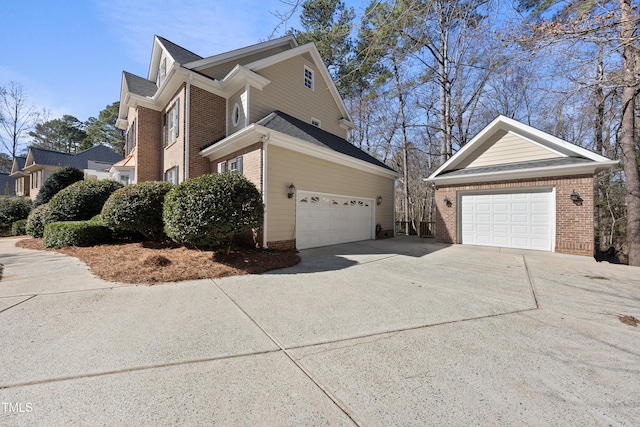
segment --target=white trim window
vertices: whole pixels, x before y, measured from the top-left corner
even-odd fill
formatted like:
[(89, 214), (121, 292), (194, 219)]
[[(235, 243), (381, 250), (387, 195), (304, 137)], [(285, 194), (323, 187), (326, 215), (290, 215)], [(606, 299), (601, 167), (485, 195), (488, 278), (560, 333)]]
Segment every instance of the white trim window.
[(164, 175), (164, 180), (173, 184), (178, 184), (179, 170), (179, 168), (180, 167), (176, 166), (172, 168), (167, 170)]
[(236, 103), (233, 108), (232, 113), (232, 124), (234, 127), (238, 126), (240, 117), (240, 107), (238, 103)]
[(227, 170), (227, 165), (226, 161), (222, 161), (224, 162), (220, 162), (219, 167), (219, 172), (221, 173), (225, 173)]
[(174, 106), (169, 110), (167, 114), (168, 128), (168, 144), (175, 142), (179, 135), (180, 113), (180, 98), (178, 98)]
[(158, 87), (160, 87), (164, 81), (166, 77), (166, 62), (167, 64), (166, 58), (167, 57), (163, 58), (159, 68), (158, 81)]
[(320, 120), (313, 117), (311, 117), (311, 124), (316, 127), (321, 128), (321, 122)]
[(314, 90), (314, 74), (313, 70), (312, 70), (306, 66), (304, 68), (304, 86), (312, 91)]
[(243, 167), (242, 162), (242, 156), (240, 156), (236, 158), (228, 161), (228, 168), (229, 172), (237, 174), (242, 174)]

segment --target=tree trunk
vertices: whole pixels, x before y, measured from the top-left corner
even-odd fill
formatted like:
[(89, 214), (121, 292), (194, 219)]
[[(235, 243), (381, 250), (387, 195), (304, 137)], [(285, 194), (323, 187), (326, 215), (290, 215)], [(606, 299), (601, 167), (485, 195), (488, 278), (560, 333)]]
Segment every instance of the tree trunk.
[(410, 203), (408, 177), (408, 143), (406, 129), (406, 122), (404, 110), (404, 96), (397, 64), (397, 60), (394, 54), (393, 63), (393, 68), (396, 87), (398, 92), (399, 110), (401, 119), (401, 123), (403, 162), (403, 180), (405, 204), (404, 220), (406, 224), (406, 234), (409, 235), (409, 209)]
[(633, 22), (632, 0), (620, 0), (620, 41), (623, 51), (623, 80), (622, 103), (622, 114), (620, 132), (620, 140), (622, 151), (627, 194), (625, 199), (627, 207), (627, 242), (629, 246), (629, 265), (640, 266), (640, 177), (638, 169), (638, 162), (635, 139), (635, 101), (637, 86), (635, 75), (636, 55), (636, 48), (633, 37), (635, 28)]

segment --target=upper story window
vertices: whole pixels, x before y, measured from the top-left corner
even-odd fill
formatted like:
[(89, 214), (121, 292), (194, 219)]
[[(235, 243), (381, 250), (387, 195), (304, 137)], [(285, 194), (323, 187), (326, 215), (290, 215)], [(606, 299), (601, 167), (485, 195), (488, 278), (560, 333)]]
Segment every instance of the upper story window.
[(163, 58), (160, 65), (159, 69), (158, 78), (158, 87), (161, 86), (166, 77), (166, 58)]
[(167, 143), (170, 144), (176, 140), (179, 135), (180, 111), (180, 98), (178, 98), (175, 104), (167, 113), (168, 139)]
[(233, 108), (232, 113), (232, 124), (234, 127), (238, 125), (240, 117), (240, 108), (238, 103), (236, 103)]
[(304, 86), (313, 91), (314, 89), (314, 71), (305, 66), (304, 69)]
[(127, 146), (127, 153), (130, 153), (135, 146), (136, 144), (136, 121), (135, 119), (132, 123), (131, 127), (128, 129), (127, 134), (127, 142), (126, 140)]

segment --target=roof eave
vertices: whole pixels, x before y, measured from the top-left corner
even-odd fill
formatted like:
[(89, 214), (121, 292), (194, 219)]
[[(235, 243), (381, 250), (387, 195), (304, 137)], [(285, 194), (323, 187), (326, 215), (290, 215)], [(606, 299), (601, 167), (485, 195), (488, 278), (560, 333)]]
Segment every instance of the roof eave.
[(588, 174), (594, 174), (599, 171), (604, 170), (618, 163), (617, 161), (609, 160), (605, 162), (594, 162), (585, 164), (553, 166), (540, 168), (531, 168), (518, 170), (506, 171), (488, 172), (476, 174), (471, 174), (455, 176), (435, 176), (436, 172), (423, 180), (427, 182), (432, 182), (436, 184), (449, 185), (497, 181), (501, 181), (517, 179), (527, 179), (546, 178), (556, 176), (564, 176)]

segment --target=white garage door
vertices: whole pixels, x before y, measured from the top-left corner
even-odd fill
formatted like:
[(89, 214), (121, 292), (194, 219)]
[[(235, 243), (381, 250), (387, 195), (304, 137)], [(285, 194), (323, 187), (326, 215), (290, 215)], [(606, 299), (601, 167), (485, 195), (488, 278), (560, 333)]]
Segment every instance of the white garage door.
[(344, 196), (329, 195), (321, 193), (298, 191), (296, 195), (297, 199), (296, 214), (296, 248), (301, 249), (372, 239), (373, 234), (373, 201), (369, 199)]
[(460, 204), (461, 214), (461, 235), (462, 243), (466, 244), (552, 251), (555, 216), (555, 202), (554, 193), (550, 190), (528, 192), (462, 195)]

